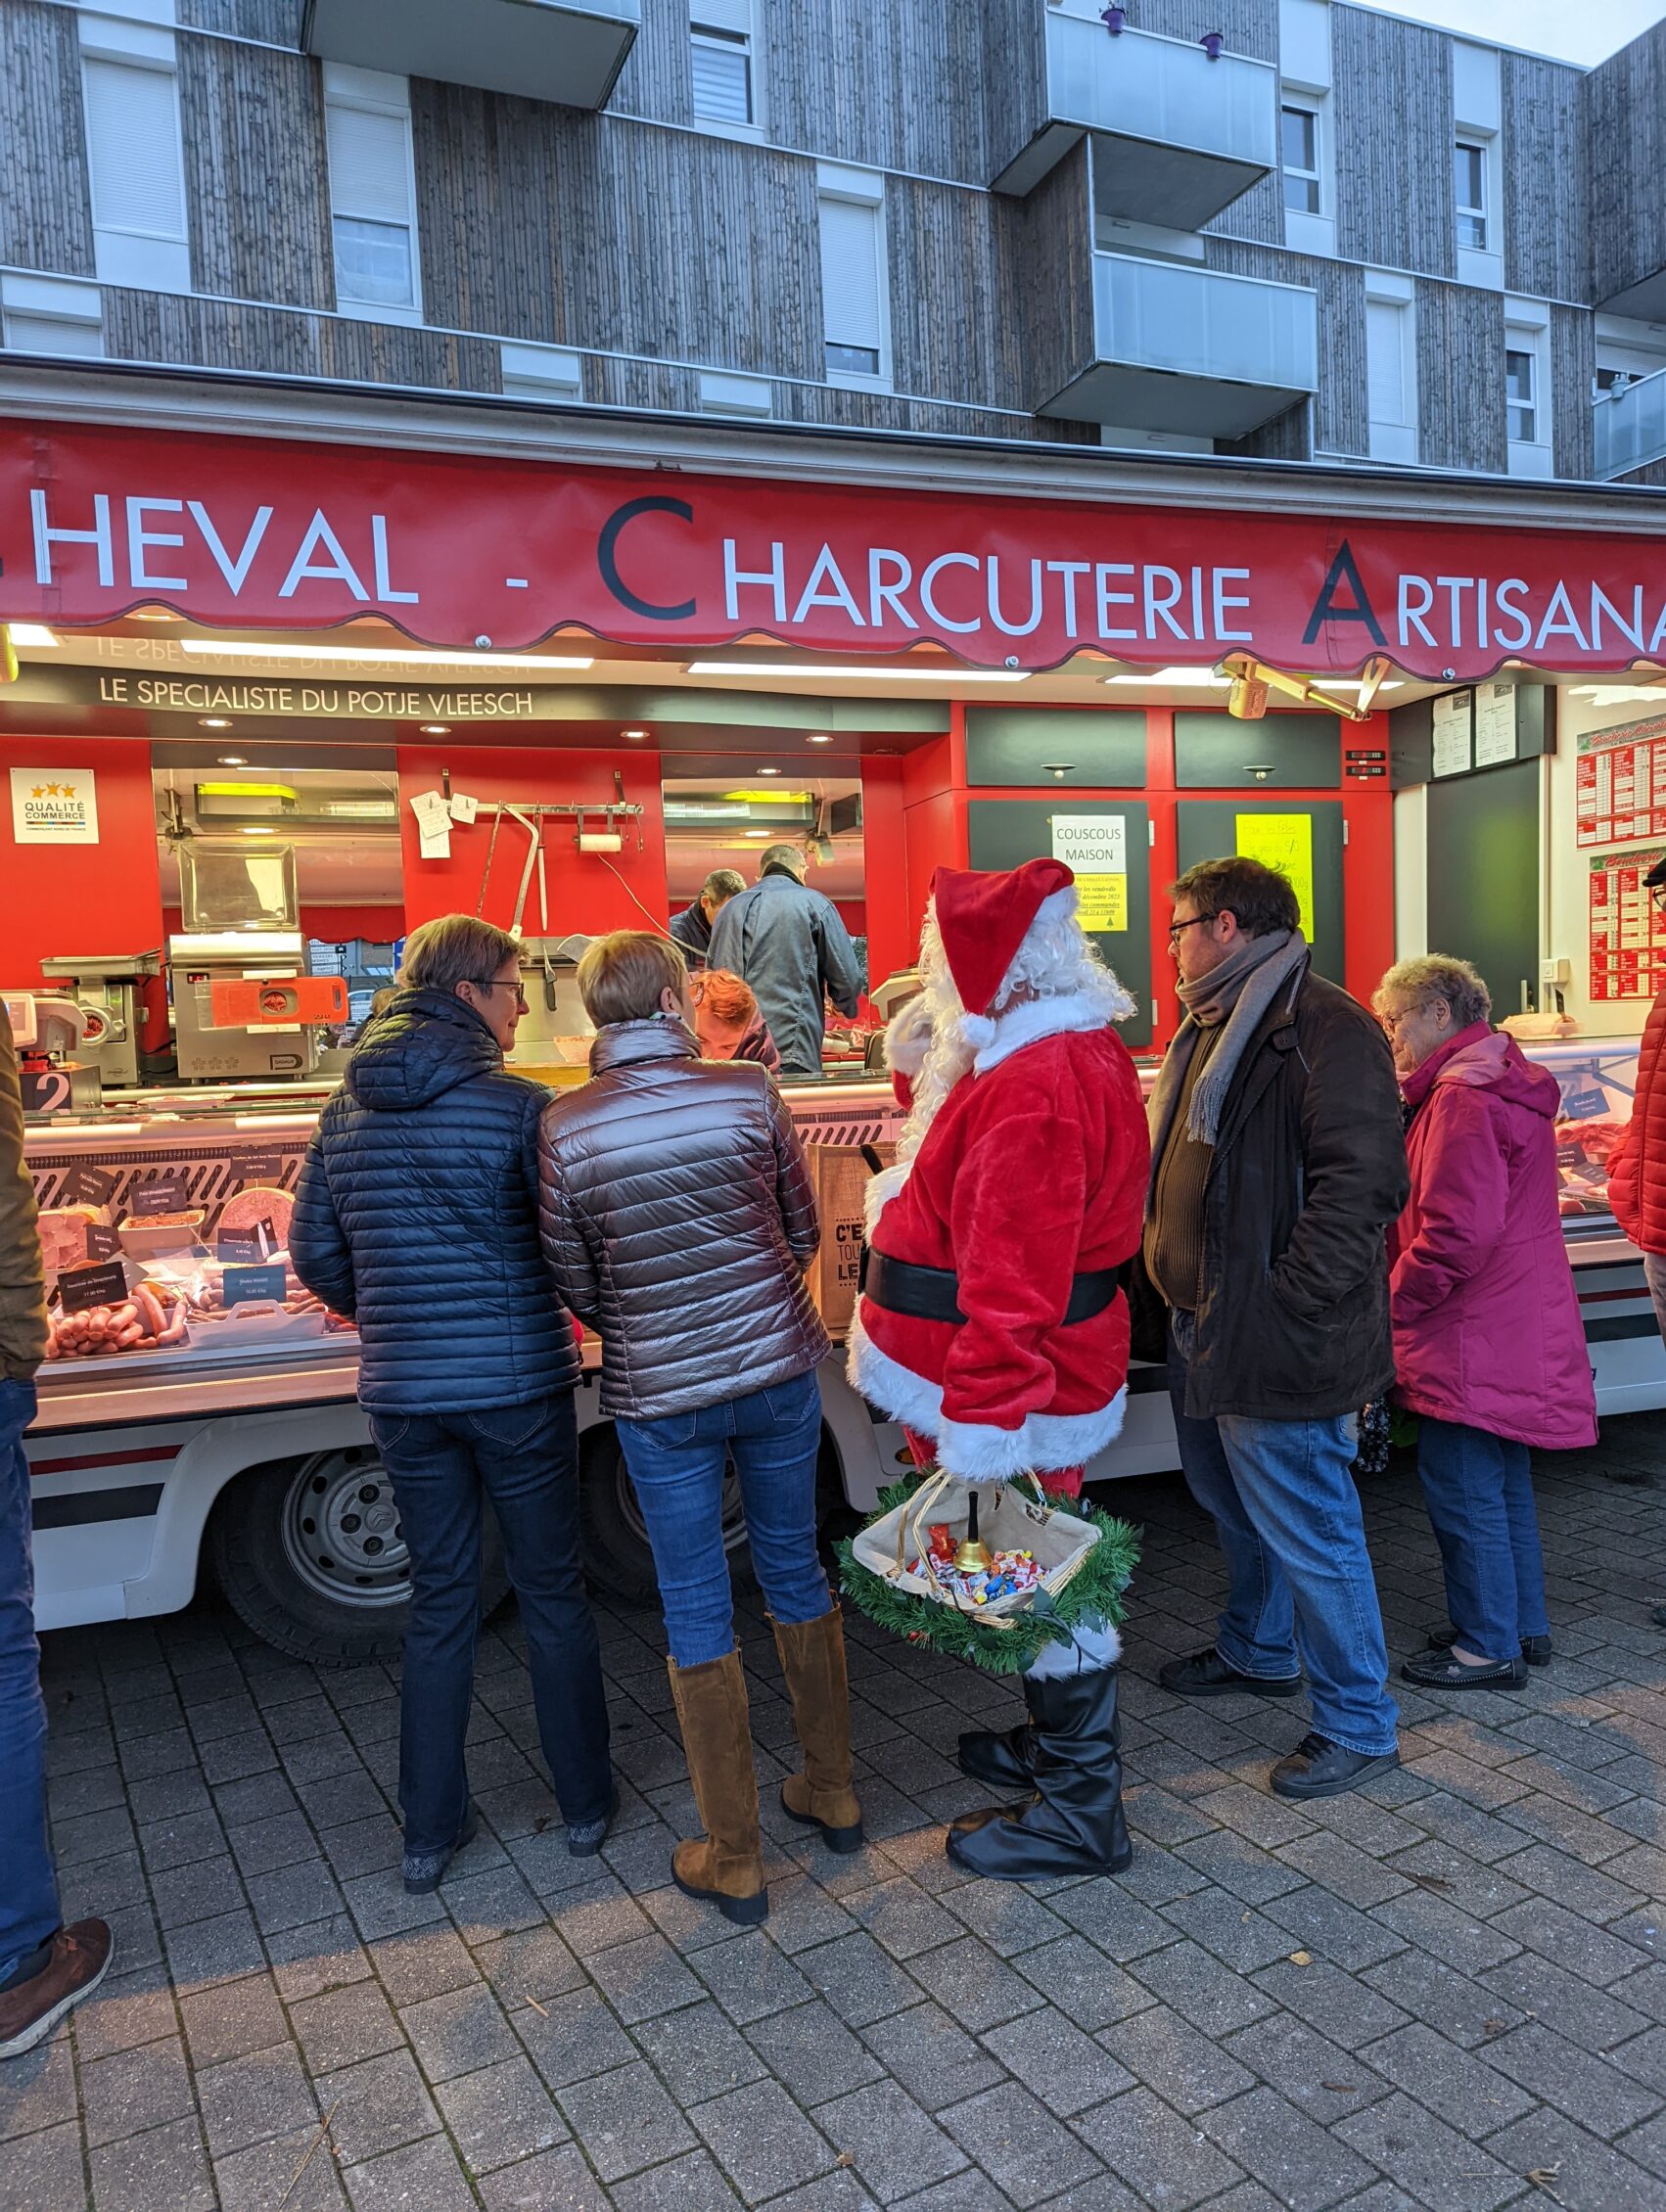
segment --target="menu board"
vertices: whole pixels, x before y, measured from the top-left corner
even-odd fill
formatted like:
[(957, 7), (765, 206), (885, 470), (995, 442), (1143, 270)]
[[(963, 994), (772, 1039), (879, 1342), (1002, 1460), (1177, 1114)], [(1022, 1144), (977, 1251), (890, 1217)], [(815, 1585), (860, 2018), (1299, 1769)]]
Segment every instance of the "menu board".
[(1584, 847), (1620, 843), (1636, 838), (1666, 838), (1666, 715), (1654, 715), (1578, 737), (1576, 823), (1577, 845)]
[(1593, 1002), (1631, 999), (1651, 1000), (1666, 982), (1666, 917), (1656, 912), (1643, 877), (1666, 853), (1666, 848), (1652, 847), (1590, 859), (1590, 996)]
[(1468, 771), (1473, 764), (1472, 734), (1473, 730), (1474, 693), (1470, 688), (1436, 696), (1431, 703), (1432, 722), (1432, 775), (1438, 778)]

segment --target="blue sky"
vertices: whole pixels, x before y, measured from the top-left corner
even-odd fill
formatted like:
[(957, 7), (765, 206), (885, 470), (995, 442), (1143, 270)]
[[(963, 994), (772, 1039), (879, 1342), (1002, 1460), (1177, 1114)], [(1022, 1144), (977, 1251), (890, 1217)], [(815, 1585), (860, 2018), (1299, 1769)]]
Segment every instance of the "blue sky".
[(1602, 60), (1643, 32), (1666, 11), (1666, 0), (1384, 0), (1387, 11), (1531, 51), (1590, 66)]

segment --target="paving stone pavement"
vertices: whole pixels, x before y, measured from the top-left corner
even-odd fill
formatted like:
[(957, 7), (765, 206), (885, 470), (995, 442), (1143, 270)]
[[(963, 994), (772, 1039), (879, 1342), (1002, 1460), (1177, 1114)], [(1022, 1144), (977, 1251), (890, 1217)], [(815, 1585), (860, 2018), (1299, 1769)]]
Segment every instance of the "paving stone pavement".
[[(1133, 1866), (1122, 1878), (1017, 1887), (964, 1881), (942, 1855), (942, 1822), (985, 1798), (952, 1763), (958, 1729), (1017, 1715), (1011, 1690), (851, 1623), (851, 1668), (868, 1847), (837, 1860), (768, 1810), (772, 1915), (742, 1933), (669, 1886), (670, 1847), (695, 1823), (653, 1614), (601, 1613), (624, 1807), (601, 1859), (570, 1859), (537, 1760), (528, 1681), (512, 1617), (483, 1636), (470, 1761), (484, 1828), (436, 1898), (407, 1901), (397, 1880), (395, 1669), (311, 1670), (256, 1644), (209, 1598), (164, 1622), (65, 1632), (46, 1638), (54, 1824), (69, 1915), (101, 1911), (116, 1929), (116, 1971), (44, 2048), (0, 2069), (0, 2212), (732, 2212), (737, 2205), (778, 2212), (1493, 2212), (1507, 2205), (1657, 2212), (1666, 2204), (1666, 1645), (1647, 1611), (1666, 1594), (1666, 1415), (1608, 1422), (1600, 1450), (1541, 1464), (1540, 1495), (1557, 1658), (1517, 1692), (1441, 1699), (1402, 1684), (1404, 1767), (1358, 1795), (1301, 1810), (1266, 1793), (1267, 1766), (1305, 1733), (1304, 1708), (1244, 1697), (1188, 1706), (1156, 1688), (1160, 1662), (1208, 1641), (1221, 1578), (1212, 1538), (1176, 1478), (1118, 1486), (1114, 1502), (1146, 1527), (1122, 1680)], [(1400, 1463), (1365, 1496), (1374, 1560), (1397, 1656), (1441, 1615), (1437, 1560), (1411, 1467)], [(766, 1809), (792, 1732), (770, 1640), (755, 1600), (741, 1611)]]

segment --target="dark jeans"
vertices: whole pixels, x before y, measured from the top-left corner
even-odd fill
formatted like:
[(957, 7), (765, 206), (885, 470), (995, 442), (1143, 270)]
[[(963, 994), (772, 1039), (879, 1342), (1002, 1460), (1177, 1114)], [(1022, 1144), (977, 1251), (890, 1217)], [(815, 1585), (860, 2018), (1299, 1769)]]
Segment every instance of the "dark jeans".
[(35, 1415), (34, 1384), (0, 1379), (0, 1981), (59, 1929), (61, 1914), (46, 1816), (45, 1774), (46, 1714), (39, 1682), (39, 1648), (34, 1630), (29, 1476), (21, 1439)]
[(1218, 1625), (1216, 1648), (1227, 1665), (1255, 1679), (1290, 1679), (1306, 1664), (1315, 1730), (1351, 1751), (1375, 1757), (1395, 1750), (1398, 1708), (1387, 1690), (1387, 1657), (1380, 1610), (1352, 1474), (1356, 1425), (1352, 1419), (1279, 1420), (1233, 1415), (1199, 1420), (1184, 1413), (1187, 1358), (1195, 1338), (1195, 1316), (1178, 1312), (1170, 1315), (1169, 1380), (1183, 1471), (1193, 1497), (1213, 1517), (1228, 1573), (1228, 1599)]
[(1543, 1562), (1527, 1445), (1478, 1429), (1418, 1415), (1418, 1470), (1429, 1515), (1442, 1553), (1449, 1616), (1463, 1648), (1475, 1656), (1492, 1660), (1516, 1659), (1522, 1637), (1549, 1635)]
[(821, 1422), (819, 1384), (814, 1370), (779, 1385), (685, 1413), (649, 1420), (618, 1419), (618, 1431), (654, 1553), (671, 1656), (680, 1669), (720, 1658), (734, 1648), (732, 1594), (721, 1525), (721, 1498), (726, 1460), (732, 1456), (739, 1474), (752, 1555), (770, 1614), (777, 1622), (800, 1625), (828, 1613), (833, 1601), (816, 1547), (815, 1492)]
[(391, 1476), (411, 1559), (412, 1600), (403, 1657), (400, 1794), (406, 1852), (425, 1855), (449, 1849), (462, 1829), (470, 1802), (465, 1754), (480, 1614), (482, 1494), (489, 1496), (503, 1536), (509, 1574), (519, 1598), (541, 1745), (564, 1820), (575, 1825), (602, 1819), (612, 1803), (609, 1732), (596, 1631), (579, 1569), (577, 1424), (572, 1391), (526, 1404), (474, 1411), (369, 1415), (373, 1435)]

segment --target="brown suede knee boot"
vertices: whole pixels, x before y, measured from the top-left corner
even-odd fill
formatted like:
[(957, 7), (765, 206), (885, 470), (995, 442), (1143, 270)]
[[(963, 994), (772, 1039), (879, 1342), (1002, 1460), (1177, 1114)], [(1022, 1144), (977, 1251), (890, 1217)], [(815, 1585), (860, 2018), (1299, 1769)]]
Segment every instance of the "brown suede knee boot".
[(848, 1680), (841, 1612), (836, 1604), (823, 1616), (802, 1625), (771, 1622), (793, 1710), (795, 1729), (804, 1752), (804, 1774), (789, 1777), (781, 1787), (783, 1809), (800, 1823), (817, 1825), (827, 1846), (839, 1854), (856, 1852), (862, 1844), (861, 1812), (853, 1788)]
[(704, 1836), (677, 1844), (672, 1856), (673, 1880), (685, 1894), (714, 1902), (725, 1917), (741, 1925), (758, 1925), (768, 1913), (760, 1838), (758, 1791), (742, 1665), (738, 1650), (685, 1670), (669, 1660), (669, 1674)]

